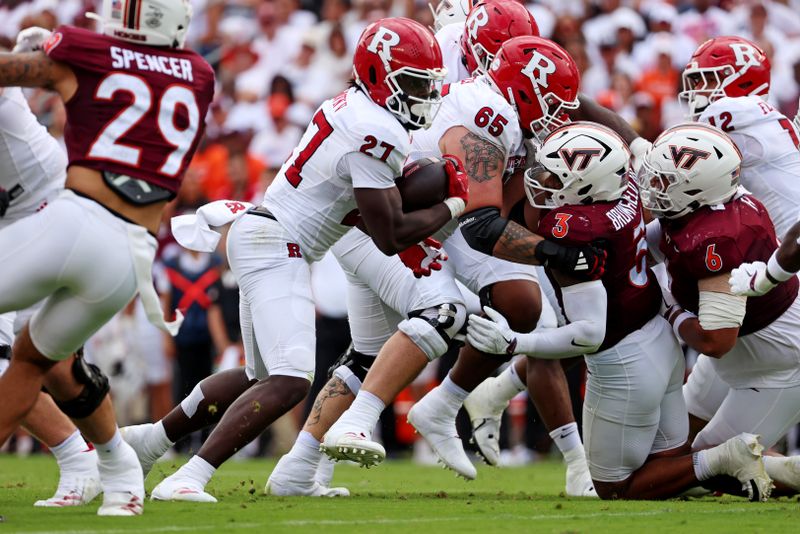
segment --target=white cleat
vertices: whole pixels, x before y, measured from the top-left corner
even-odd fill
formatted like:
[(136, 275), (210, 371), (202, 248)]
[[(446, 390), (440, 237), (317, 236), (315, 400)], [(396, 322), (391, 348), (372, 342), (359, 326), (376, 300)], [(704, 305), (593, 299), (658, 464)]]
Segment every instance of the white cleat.
[(102, 516), (137, 516), (143, 514), (143, 501), (140, 497), (129, 492), (108, 492), (104, 494), (103, 504), (98, 510), (97, 515)]
[(429, 403), (425, 403), (425, 397), (414, 404), (408, 413), (407, 420), (428, 443), (447, 468), (454, 471), (460, 476), (468, 480), (474, 480), (477, 475), (477, 470), (469, 459), (464, 449), (456, 428), (454, 419), (440, 416), (436, 411), (429, 409)]
[(61, 470), (58, 487), (53, 496), (44, 500), (38, 500), (33, 504), (37, 507), (62, 507), (86, 505), (96, 498), (102, 491), (99, 473), (97, 467), (97, 453), (92, 449), (80, 453), (78, 457), (69, 459), (70, 468)]
[(279, 496), (297, 496), (320, 497), (349, 497), (350, 493), (348, 489), (343, 487), (324, 487), (314, 480), (309, 487), (301, 487), (300, 485), (282, 484), (277, 482), (270, 478), (265, 487), (265, 493), (270, 495)]
[(151, 492), (151, 500), (168, 501), (179, 501), (205, 503), (216, 503), (217, 499), (210, 494), (204, 491), (204, 488), (194, 481), (186, 478), (173, 475), (161, 481)]
[(770, 457), (771, 462), (777, 462), (780, 468), (777, 472), (768, 470), (768, 474), (775, 480), (791, 488), (796, 491), (800, 491), (800, 456), (788, 456), (786, 457)]
[(160, 451), (154, 450), (149, 445), (149, 435), (155, 424), (146, 424), (134, 425), (120, 428), (120, 432), (124, 440), (133, 448), (137, 455), (143, 471), (143, 476), (146, 478), (156, 462), (163, 456), (166, 451)]
[(378, 464), (385, 460), (386, 455), (384, 447), (379, 443), (372, 441), (366, 433), (354, 431), (337, 431), (335, 424), (326, 434), (319, 450), (335, 461), (351, 461), (368, 468)]
[(751, 501), (767, 501), (773, 487), (772, 481), (765, 471), (761, 456), (764, 447), (758, 442), (759, 436), (746, 433), (742, 433), (711, 449), (706, 450), (708, 454), (716, 454), (721, 466), (726, 474), (736, 477), (742, 484), (743, 489)]
[(500, 448), (499, 443), (502, 414), (509, 405), (508, 401), (498, 402), (495, 393), (494, 382), (497, 378), (488, 378), (472, 391), (465, 400), (463, 405), (469, 416), (472, 427), (472, 436), (470, 441), (477, 446), (481, 458), (489, 465), (498, 466), (500, 459)]
[(569, 496), (600, 498), (594, 489), (594, 485), (589, 472), (584, 463), (583, 470), (579, 466), (567, 465), (566, 486), (565, 494)]
[(133, 516), (142, 514), (144, 497), (144, 480), (141, 467), (135, 452), (128, 444), (122, 441), (113, 459), (106, 459), (100, 458), (97, 465), (104, 494), (102, 506), (98, 509), (98, 515)]
[(321, 486), (326, 487), (330, 487), (333, 479), (335, 464), (329, 457), (322, 455), (319, 461), (314, 477), (314, 481), (318, 483)]

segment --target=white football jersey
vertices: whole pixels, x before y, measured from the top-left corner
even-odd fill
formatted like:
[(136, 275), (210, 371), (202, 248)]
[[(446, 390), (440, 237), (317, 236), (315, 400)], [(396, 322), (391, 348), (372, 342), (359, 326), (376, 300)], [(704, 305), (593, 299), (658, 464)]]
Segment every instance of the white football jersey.
[(448, 130), (456, 126), (461, 126), (496, 145), (503, 150), (507, 164), (512, 157), (526, 154), (522, 134), (517, 116), (514, 110), (507, 102), (492, 86), (485, 75), (446, 85), (443, 89), (443, 97), (441, 106), (430, 128), (414, 132), (412, 136), (412, 146), (409, 160), (413, 161), (426, 156), (440, 157), (439, 141)]
[(700, 122), (705, 122), (724, 130), (736, 144), (742, 154), (741, 183), (757, 197), (766, 207), (774, 224), (778, 236), (782, 237), (795, 222), (800, 204), (800, 137), (789, 119), (757, 96), (736, 97), (725, 97), (710, 104), (699, 118)]
[(55, 191), (63, 188), (66, 173), (67, 159), (65, 152), (59, 144), (36, 119), (19, 88), (7, 88), (0, 92), (0, 187), (10, 192), (11, 202), (4, 218), (0, 218), (0, 227), (32, 213), (42, 207)]
[[(362, 91), (351, 88), (320, 106), (297, 147), (282, 167), (265, 194), (263, 205), (268, 208), (289, 233), (294, 236), (308, 261), (318, 261), (333, 244), (353, 226), (352, 219), (358, 214), (353, 188), (385, 189), (394, 186), (394, 179), (400, 175), (410, 149), (410, 136), (394, 115), (374, 103)], [(387, 167), (383, 172), (360, 173), (370, 177), (354, 183), (343, 156), (359, 152), (372, 157), (367, 160), (371, 164)]]
[(453, 83), (462, 80), (471, 76), (464, 65), (462, 58), (462, 53), (460, 45), (461, 38), (464, 31), (465, 23), (461, 22), (446, 25), (435, 34), (435, 38), (439, 45), (443, 56), (443, 64), (447, 69), (447, 75), (445, 79), (445, 83)]

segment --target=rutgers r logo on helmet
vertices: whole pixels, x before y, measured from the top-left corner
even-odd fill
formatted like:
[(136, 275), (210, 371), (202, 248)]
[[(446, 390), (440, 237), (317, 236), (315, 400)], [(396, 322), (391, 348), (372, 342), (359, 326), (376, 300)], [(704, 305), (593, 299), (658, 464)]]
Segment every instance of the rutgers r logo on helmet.
[(762, 64), (758, 58), (759, 53), (753, 46), (747, 43), (741, 42), (739, 43), (732, 43), (729, 45), (733, 51), (735, 56), (735, 64), (740, 67), (758, 66)]
[(548, 80), (549, 75), (556, 72), (556, 65), (553, 60), (535, 50), (534, 49), (531, 59), (521, 72), (531, 79), (534, 84), (547, 89), (549, 85)]
[(691, 170), (699, 160), (705, 160), (709, 158), (712, 153), (702, 150), (685, 146), (678, 147), (675, 145), (669, 145), (670, 154), (676, 168), (687, 170)]
[(473, 9), (468, 18), (466, 23), (470, 37), (474, 39), (477, 38), (479, 28), (487, 25), (489, 21), (489, 17), (487, 12), (485, 6), (481, 5)]
[(389, 62), (392, 58), (391, 48), (400, 43), (400, 36), (393, 31), (381, 26), (377, 30), (374, 36), (370, 42), (367, 48), (368, 51), (378, 54), (384, 62)]

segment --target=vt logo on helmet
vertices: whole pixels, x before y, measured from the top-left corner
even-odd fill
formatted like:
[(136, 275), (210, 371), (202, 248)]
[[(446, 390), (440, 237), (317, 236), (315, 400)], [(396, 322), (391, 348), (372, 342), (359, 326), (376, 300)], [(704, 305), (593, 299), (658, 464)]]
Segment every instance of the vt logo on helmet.
[(737, 97), (753, 95), (765, 98), (769, 95), (771, 63), (766, 55), (756, 44), (739, 37), (718, 37), (705, 42), (696, 50), (682, 75), (683, 90), (678, 97), (688, 105), (687, 119), (697, 120), (704, 110), (713, 102), (726, 96)]
[(669, 145), (670, 155), (676, 167), (685, 170), (691, 170), (698, 161), (707, 159), (711, 156), (710, 152), (687, 146), (683, 146)]
[(388, 18), (376, 21), (365, 29), (360, 38), (354, 56), (353, 76), (355, 83), (377, 104), (387, 109), (408, 129), (429, 128), (441, 103), (440, 88), (446, 73), (443, 63), (441, 51), (430, 30), (408, 18)]
[(567, 111), (579, 107), (578, 95), (580, 75), (574, 61), (566, 51), (552, 41), (532, 36), (514, 38), (505, 42), (501, 47), (489, 70), (488, 75), (493, 84), (517, 112), (520, 125), (527, 137), (534, 137), (540, 142), (552, 131), (568, 122)]
[(486, 2), (476, 3), (470, 11), (466, 21), (461, 40), (462, 61), (470, 74), (474, 76), (487, 73), (497, 52), (503, 43), (512, 38), (523, 36), (539, 36), (538, 26), (530, 13), (523, 5), (515, 1), (503, 0), (487, 0)]

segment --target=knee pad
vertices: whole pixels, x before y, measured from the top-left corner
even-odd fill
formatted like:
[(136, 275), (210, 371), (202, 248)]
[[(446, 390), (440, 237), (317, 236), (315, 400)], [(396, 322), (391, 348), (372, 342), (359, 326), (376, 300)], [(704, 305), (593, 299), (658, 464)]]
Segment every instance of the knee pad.
[(68, 401), (62, 401), (54, 400), (62, 412), (71, 418), (78, 419), (88, 417), (99, 407), (110, 389), (108, 377), (96, 366), (85, 361), (82, 354), (82, 350), (79, 350), (71, 368), (76, 381), (84, 386), (78, 397)]
[(448, 350), (452, 343), (459, 343), (457, 336), (466, 323), (466, 306), (461, 303), (447, 303), (439, 306), (411, 312), (408, 319), (404, 320), (398, 325), (398, 329), (410, 337), (413, 342), (424, 352), (428, 359), (432, 361), (441, 356)]
[(354, 395), (357, 394), (364, 379), (369, 369), (374, 361), (375, 357), (356, 351), (351, 343), (349, 347), (329, 369), (328, 374), (329, 378), (335, 377), (343, 381)]

